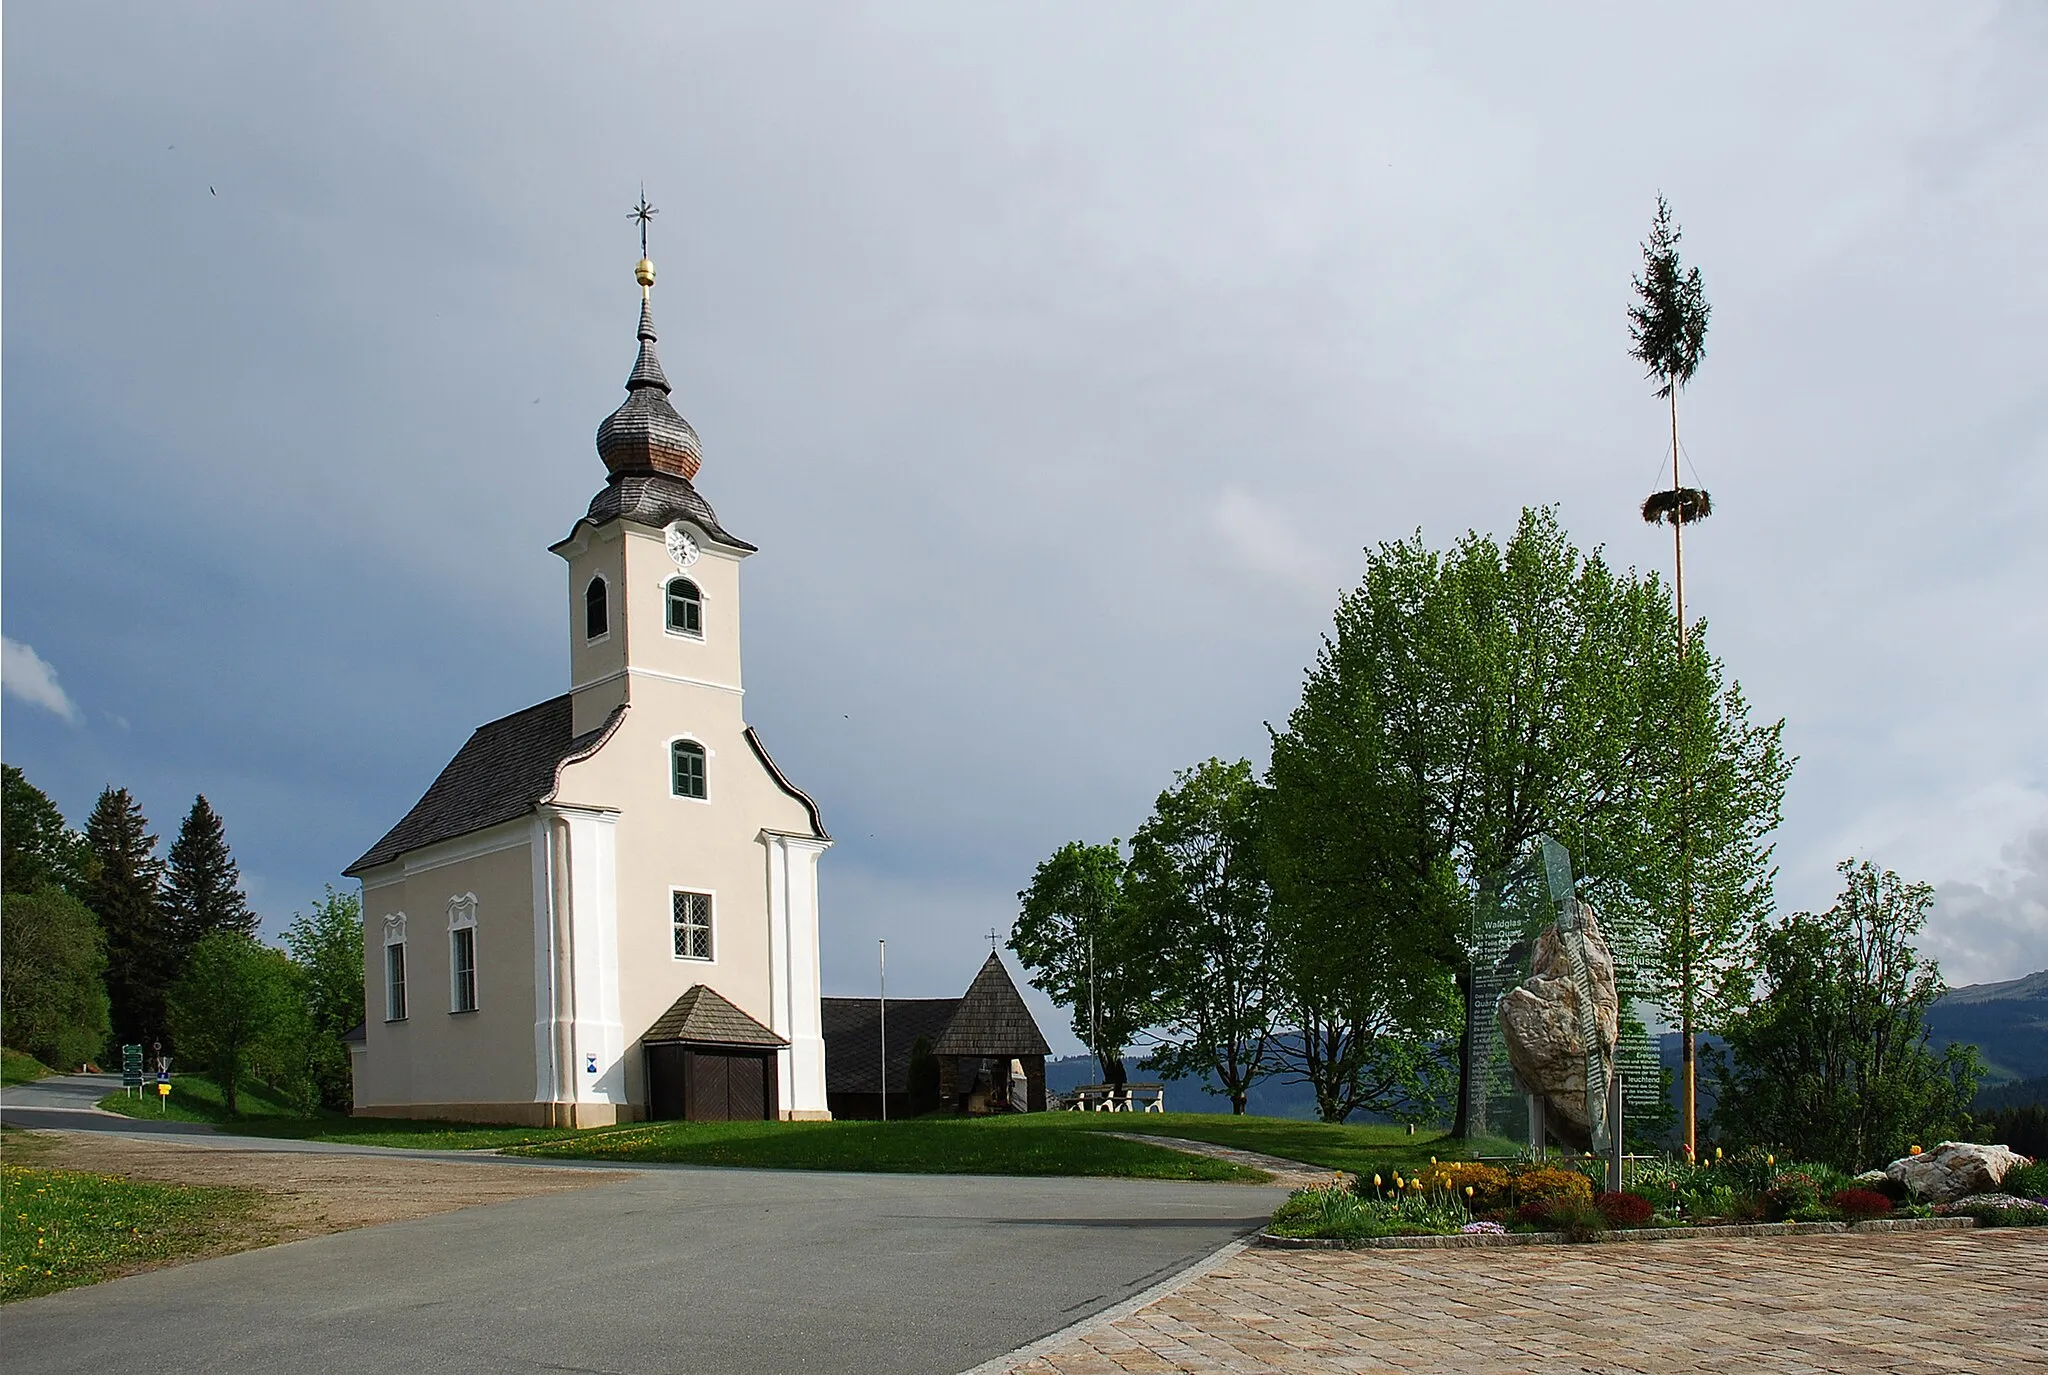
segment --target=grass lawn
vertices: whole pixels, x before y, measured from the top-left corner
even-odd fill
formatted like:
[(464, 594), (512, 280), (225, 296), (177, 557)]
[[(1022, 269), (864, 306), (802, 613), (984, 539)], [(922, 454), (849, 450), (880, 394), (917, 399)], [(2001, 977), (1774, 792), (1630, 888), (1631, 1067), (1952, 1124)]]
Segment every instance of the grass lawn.
[(153, 1082), (145, 1085), (140, 1099), (121, 1091), (100, 1099), (98, 1107), (125, 1116), (210, 1124), (239, 1135), (373, 1145), (415, 1149), (493, 1149), (513, 1145), (547, 1142), (616, 1128), (585, 1129), (508, 1127), (439, 1121), (352, 1117), (323, 1112), (307, 1118), (259, 1084), (245, 1082), (238, 1096), (240, 1115), (228, 1113), (220, 1085), (203, 1075), (173, 1075), (171, 1096), (160, 1107)]
[(1270, 1155), (1367, 1176), (1399, 1170), (1410, 1174), (1433, 1158), (1465, 1159), (1475, 1155), (1513, 1154), (1517, 1148), (1509, 1141), (1461, 1141), (1442, 1132), (1420, 1129), (1411, 1137), (1401, 1125), (1344, 1125), (1276, 1118), (1186, 1113), (1055, 1113), (1003, 1118), (1000, 1125), (1013, 1129), (1042, 1129), (1121, 1132), (1181, 1137)]
[(238, 1096), (239, 1116), (228, 1112), (222, 1087), (209, 1078), (197, 1075), (173, 1075), (168, 1099), (160, 1099), (154, 1080), (146, 1079), (139, 1098), (122, 1089), (101, 1099), (97, 1105), (103, 1110), (130, 1117), (213, 1124), (231, 1124), (241, 1131), (260, 1121), (279, 1120), (313, 1123), (319, 1120), (299, 1118), (295, 1107), (276, 1097), (258, 1083), (244, 1082)]
[(1257, 1182), (1266, 1176), (1228, 1163), (1109, 1136), (1097, 1131), (1016, 1127), (1015, 1123), (1045, 1123), (1075, 1114), (1041, 1115), (982, 1121), (937, 1117), (891, 1122), (667, 1122), (614, 1129), (578, 1139), (518, 1148), (514, 1153), (539, 1157), (861, 1172), (1083, 1176)]
[(56, 1073), (28, 1054), (9, 1048), (0, 1048), (0, 1086), (30, 1083)]
[(8, 1164), (0, 1170), (0, 1303), (109, 1278), (137, 1267), (211, 1249), (243, 1222), (260, 1196), (252, 1191), (137, 1182), (102, 1175)]

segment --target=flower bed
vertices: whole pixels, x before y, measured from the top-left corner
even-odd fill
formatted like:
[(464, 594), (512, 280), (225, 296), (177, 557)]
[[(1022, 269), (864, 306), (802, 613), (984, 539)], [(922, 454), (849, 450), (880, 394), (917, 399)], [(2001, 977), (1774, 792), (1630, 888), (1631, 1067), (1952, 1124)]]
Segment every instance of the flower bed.
[(1915, 1201), (1889, 1180), (1849, 1177), (1827, 1165), (1778, 1161), (1766, 1151), (1726, 1157), (1717, 1149), (1714, 1160), (1695, 1166), (1669, 1161), (1639, 1162), (1623, 1191), (1594, 1192), (1601, 1166), (1590, 1158), (1560, 1163), (1437, 1162), (1412, 1177), (1392, 1169), (1295, 1192), (1275, 1213), (1264, 1235), (1269, 1244), (1394, 1244), (1398, 1239), (1435, 1238), (1446, 1244), (1507, 1244), (1522, 1238), (1551, 1240), (1644, 1239), (1663, 1234), (1786, 1234), (1956, 1226), (2048, 1225), (2048, 1199), (2029, 1196), (2048, 1191), (2048, 1163), (2030, 1163), (2007, 1171), (2006, 1191), (1933, 1206)]

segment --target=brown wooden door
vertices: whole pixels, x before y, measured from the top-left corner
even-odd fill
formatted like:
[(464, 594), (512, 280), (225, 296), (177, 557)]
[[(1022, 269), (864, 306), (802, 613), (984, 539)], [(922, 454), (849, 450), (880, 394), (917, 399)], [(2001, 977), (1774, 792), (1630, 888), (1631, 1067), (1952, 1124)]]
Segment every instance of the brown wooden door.
[(729, 1086), (730, 1072), (729, 1057), (722, 1052), (700, 1049), (689, 1052), (690, 1072), (686, 1116), (691, 1121), (729, 1121)]
[(680, 1116), (692, 1121), (773, 1120), (778, 1114), (774, 1054), (735, 1049), (677, 1047), (684, 1051), (682, 1081), (686, 1087)]

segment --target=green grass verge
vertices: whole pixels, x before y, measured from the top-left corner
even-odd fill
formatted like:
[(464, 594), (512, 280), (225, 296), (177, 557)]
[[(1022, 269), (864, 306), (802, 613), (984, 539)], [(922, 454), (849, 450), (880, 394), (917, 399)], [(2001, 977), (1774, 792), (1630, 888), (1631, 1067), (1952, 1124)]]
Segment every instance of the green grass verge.
[(54, 1071), (26, 1053), (9, 1048), (0, 1048), (0, 1086), (26, 1084), (53, 1075)]
[(1267, 1176), (1226, 1162), (1114, 1137), (1098, 1131), (1016, 1127), (1018, 1123), (1053, 1121), (1055, 1114), (987, 1121), (931, 1117), (899, 1122), (667, 1122), (616, 1129), (578, 1139), (517, 1148), (514, 1153), (536, 1157), (858, 1172), (1080, 1176), (1258, 1182)]
[(0, 1165), (0, 1233), (0, 1303), (110, 1278), (144, 1264), (171, 1260), (213, 1248), (243, 1222), (260, 1196), (253, 1191), (147, 1183), (82, 1172)]
[(253, 1081), (243, 1083), (238, 1095), (239, 1114), (228, 1112), (223, 1089), (215, 1081), (201, 1075), (173, 1075), (168, 1099), (161, 1099), (154, 1080), (145, 1081), (137, 1098), (124, 1089), (102, 1098), (97, 1105), (103, 1110), (130, 1117), (193, 1123), (232, 1124), (238, 1131), (263, 1121), (284, 1121), (317, 1124), (321, 1119), (299, 1117), (296, 1107), (273, 1095), (267, 1088)]
[(220, 1085), (200, 1075), (173, 1075), (171, 1096), (161, 1104), (153, 1083), (145, 1085), (140, 1099), (122, 1091), (100, 1099), (99, 1107), (128, 1117), (208, 1124), (237, 1135), (372, 1145), (413, 1149), (489, 1149), (559, 1140), (617, 1128), (584, 1129), (511, 1127), (443, 1121), (351, 1117), (325, 1112), (307, 1118), (259, 1084), (246, 1083), (238, 1096), (240, 1115), (228, 1113)]
[(1402, 1126), (1330, 1124), (1289, 1119), (1186, 1113), (1058, 1113), (1004, 1118), (1005, 1126), (1105, 1131), (1181, 1137), (1275, 1156), (1369, 1177), (1374, 1171), (1414, 1173), (1433, 1159), (1467, 1159), (1476, 1155), (1515, 1154), (1516, 1147), (1507, 1141), (1462, 1141), (1442, 1132), (1419, 1130), (1411, 1137)]

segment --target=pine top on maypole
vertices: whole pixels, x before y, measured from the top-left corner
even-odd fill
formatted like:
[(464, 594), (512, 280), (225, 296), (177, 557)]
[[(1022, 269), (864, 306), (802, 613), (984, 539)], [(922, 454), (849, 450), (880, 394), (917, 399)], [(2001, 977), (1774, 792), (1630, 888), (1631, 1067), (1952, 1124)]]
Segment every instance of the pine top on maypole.
[(1691, 380), (1704, 356), (1704, 342), (1712, 307), (1705, 300), (1700, 269), (1683, 267), (1678, 251), (1682, 230), (1673, 220), (1668, 203), (1660, 193), (1649, 239), (1643, 245), (1644, 271), (1632, 281), (1638, 300), (1629, 310), (1632, 356), (1646, 366), (1646, 376), (1659, 382), (1655, 395), (1671, 400), (1673, 479), (1670, 489), (1652, 493), (1641, 506), (1644, 521), (1681, 526), (1704, 519), (1712, 513), (1711, 497), (1705, 490), (1682, 486), (1676, 420), (1676, 393)]

